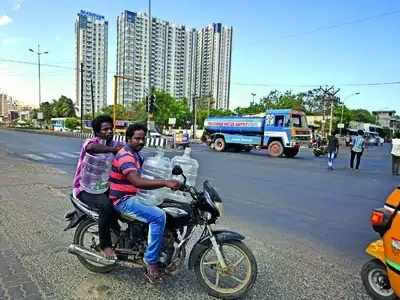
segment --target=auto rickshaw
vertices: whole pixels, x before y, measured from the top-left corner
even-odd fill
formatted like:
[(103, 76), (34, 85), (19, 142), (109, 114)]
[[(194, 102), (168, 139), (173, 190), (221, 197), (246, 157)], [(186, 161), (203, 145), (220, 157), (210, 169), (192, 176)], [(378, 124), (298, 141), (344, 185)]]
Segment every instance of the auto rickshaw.
[(366, 252), (373, 258), (363, 266), (361, 273), (361, 277), (364, 285), (369, 295), (374, 299), (387, 300), (400, 298), (400, 185), (388, 197), (383, 208), (373, 210), (370, 219), (373, 229), (382, 237), (368, 245)]

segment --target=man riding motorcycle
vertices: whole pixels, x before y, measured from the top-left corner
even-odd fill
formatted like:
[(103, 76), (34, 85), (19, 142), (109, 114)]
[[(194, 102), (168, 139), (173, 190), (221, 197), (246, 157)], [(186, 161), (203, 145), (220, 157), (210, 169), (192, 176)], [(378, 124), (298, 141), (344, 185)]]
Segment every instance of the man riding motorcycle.
[(176, 190), (180, 188), (181, 182), (174, 180), (153, 180), (141, 178), (143, 159), (140, 153), (145, 144), (145, 137), (148, 129), (143, 125), (139, 124), (133, 124), (128, 127), (126, 131), (126, 140), (127, 144), (116, 154), (112, 164), (112, 171), (110, 177), (110, 198), (116, 210), (123, 215), (129, 218), (130, 217), (149, 224), (148, 246), (144, 255), (144, 261), (147, 267), (147, 271), (145, 275), (151, 283), (161, 280), (161, 273), (159, 265), (159, 256), (162, 245), (162, 240), (164, 233), (166, 218), (165, 212), (161, 209), (144, 202), (135, 197), (136, 193), (141, 189), (156, 189), (166, 187)]
[(102, 115), (95, 118), (92, 123), (93, 131), (95, 136), (86, 140), (82, 145), (73, 182), (73, 195), (90, 207), (94, 208), (99, 210), (99, 233), (100, 247), (104, 256), (108, 258), (115, 258), (115, 254), (112, 246), (110, 230), (110, 226), (115, 230), (119, 231), (118, 221), (112, 205), (108, 197), (108, 175), (110, 171), (111, 163), (114, 156), (123, 146), (117, 142), (113, 141), (113, 121), (111, 117), (106, 115)]

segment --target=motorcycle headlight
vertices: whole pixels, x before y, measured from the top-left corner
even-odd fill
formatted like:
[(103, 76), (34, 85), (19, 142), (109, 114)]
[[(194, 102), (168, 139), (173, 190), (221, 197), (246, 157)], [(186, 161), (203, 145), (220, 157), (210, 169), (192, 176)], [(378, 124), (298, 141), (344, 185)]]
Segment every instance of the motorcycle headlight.
[(203, 212), (203, 214), (204, 218), (208, 221), (209, 220), (211, 220), (212, 216), (213, 215), (209, 212)]
[(215, 202), (215, 205), (220, 215), (220, 217), (222, 217), (224, 213), (224, 204), (221, 202)]

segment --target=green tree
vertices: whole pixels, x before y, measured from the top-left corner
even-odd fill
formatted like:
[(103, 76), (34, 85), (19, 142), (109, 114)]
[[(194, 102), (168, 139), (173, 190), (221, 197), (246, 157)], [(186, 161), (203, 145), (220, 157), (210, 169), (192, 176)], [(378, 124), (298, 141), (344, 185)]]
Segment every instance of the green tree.
[(80, 121), (76, 118), (67, 118), (65, 121), (65, 127), (70, 130), (72, 131), (73, 130), (80, 125)]
[(144, 98), (143, 100), (137, 101), (127, 105), (126, 108), (126, 114), (125, 112), (126, 120), (143, 123), (145, 122), (147, 117), (146, 106), (146, 101)]
[(54, 100), (54, 103), (52, 103), (53, 109), (53, 115), (56, 117), (76, 117), (75, 109), (73, 103), (71, 99), (67, 97), (62, 95), (58, 100)]
[(157, 126), (160, 127), (168, 126), (168, 122), (169, 118), (176, 118), (176, 126), (181, 127), (185, 127), (187, 123), (191, 118), (191, 117), (187, 101), (185, 98), (179, 99), (178, 100), (167, 93), (162, 91), (155, 91), (156, 99), (156, 110), (154, 114), (154, 120)]
[(363, 109), (354, 109), (356, 110), (351, 110), (351, 120), (360, 122), (369, 123), (373, 123), (373, 125), (376, 121), (375, 117), (367, 110)]
[(40, 112), (44, 113), (43, 114), (43, 118), (46, 123), (50, 123), (51, 118), (55, 117), (53, 113), (53, 105), (47, 101), (40, 104)]
[[(126, 109), (123, 105), (119, 104), (117, 104), (116, 107), (116, 119), (119, 120), (126, 120), (127, 116)], [(102, 114), (106, 114), (112, 117), (113, 117), (113, 113), (114, 105), (110, 105), (105, 107), (104, 107), (98, 115)], [(92, 118), (90, 114), (89, 120), (90, 119)]]

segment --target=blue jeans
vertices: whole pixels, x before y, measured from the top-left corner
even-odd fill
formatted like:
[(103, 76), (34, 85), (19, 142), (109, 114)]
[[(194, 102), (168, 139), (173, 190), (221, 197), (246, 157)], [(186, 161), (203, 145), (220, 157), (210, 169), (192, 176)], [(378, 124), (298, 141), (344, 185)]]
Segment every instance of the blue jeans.
[(163, 238), (166, 221), (166, 215), (164, 211), (159, 208), (154, 206), (150, 206), (143, 204), (134, 197), (129, 197), (131, 198), (123, 199), (115, 205), (115, 209), (123, 215), (129, 218), (134, 218), (142, 222), (149, 224), (148, 239), (148, 243), (146, 251), (144, 255), (144, 259), (145, 263), (150, 264), (156, 264), (159, 260), (159, 256), (162, 245)]
[(333, 162), (336, 157), (336, 151), (332, 152), (329, 152), (328, 155), (328, 167), (333, 168)]

